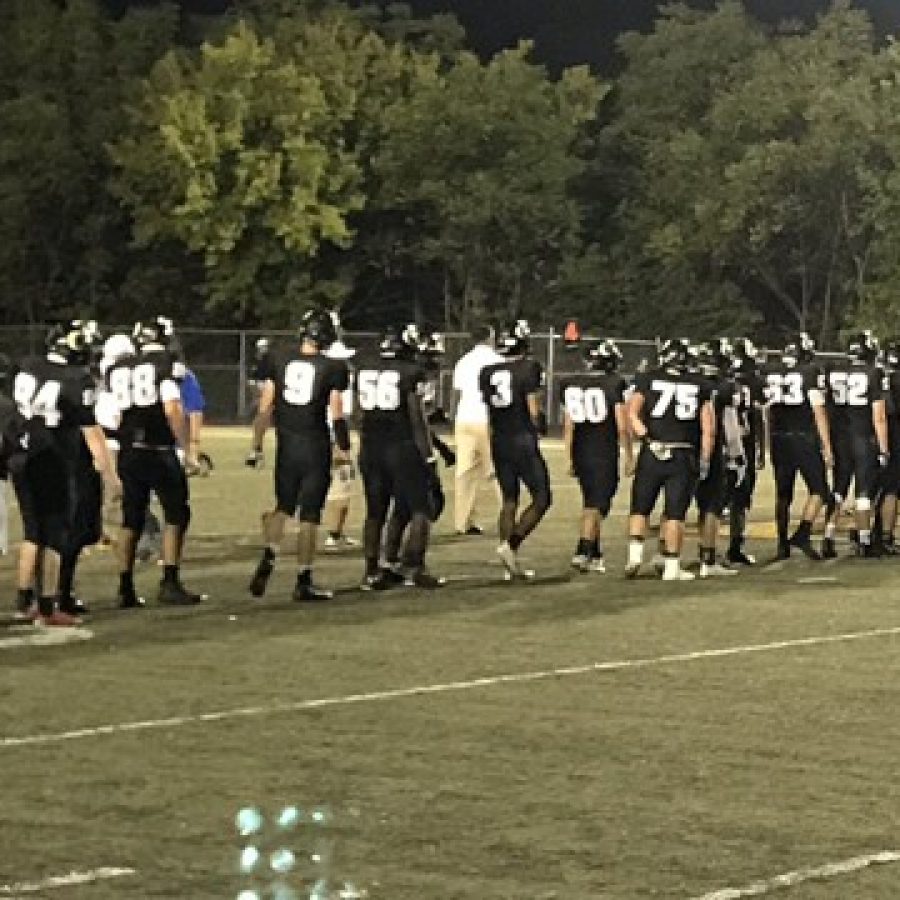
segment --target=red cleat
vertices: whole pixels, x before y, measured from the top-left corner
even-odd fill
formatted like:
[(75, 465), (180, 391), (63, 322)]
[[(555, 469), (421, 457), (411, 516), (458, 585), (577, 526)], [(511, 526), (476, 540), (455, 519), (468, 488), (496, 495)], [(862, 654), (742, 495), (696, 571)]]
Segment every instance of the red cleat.
[(52, 614), (45, 616), (38, 616), (35, 620), (35, 624), (40, 627), (76, 627), (82, 625), (82, 620), (76, 616), (63, 612), (59, 610), (55, 610)]

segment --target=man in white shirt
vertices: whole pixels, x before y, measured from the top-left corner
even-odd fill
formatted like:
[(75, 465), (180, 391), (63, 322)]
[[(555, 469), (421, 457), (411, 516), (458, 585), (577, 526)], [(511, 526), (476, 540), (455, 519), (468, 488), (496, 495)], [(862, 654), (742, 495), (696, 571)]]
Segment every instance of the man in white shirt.
[(493, 469), (488, 422), (488, 412), (479, 387), (479, 380), (482, 369), (501, 360), (494, 348), (493, 330), (486, 326), (478, 326), (472, 332), (477, 344), (457, 362), (453, 376), (453, 386), (455, 393), (455, 438), (457, 459), (455, 481), (455, 527), (458, 534), (479, 535), (484, 532), (473, 518), (479, 486), (493, 478)]

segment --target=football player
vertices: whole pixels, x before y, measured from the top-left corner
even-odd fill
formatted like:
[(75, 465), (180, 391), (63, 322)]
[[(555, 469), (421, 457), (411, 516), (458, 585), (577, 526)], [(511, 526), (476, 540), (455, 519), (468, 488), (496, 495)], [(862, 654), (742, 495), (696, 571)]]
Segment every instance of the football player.
[(360, 465), (366, 502), (366, 514), (363, 533), (365, 572), (361, 587), (365, 590), (383, 590), (398, 582), (380, 563), (382, 534), (392, 501), (401, 508), (410, 521), (403, 556), (409, 568), (404, 577), (408, 584), (429, 590), (441, 587), (445, 581), (431, 574), (425, 563), (430, 533), (432, 512), (430, 487), (435, 460), (422, 402), (422, 394), (427, 378), (418, 358), (421, 343), (417, 328), (413, 325), (388, 329), (382, 336), (377, 357), (360, 362), (356, 382), (356, 401), (360, 416)]
[(699, 553), (701, 578), (737, 574), (735, 569), (721, 565), (716, 559), (716, 545), (727, 496), (729, 473), (733, 472), (736, 484), (740, 484), (746, 476), (747, 466), (737, 413), (737, 386), (729, 376), (733, 350), (729, 340), (721, 339), (699, 347), (699, 372), (707, 381), (715, 418), (715, 441), (708, 474), (697, 486), (696, 499), (699, 515)]
[[(81, 548), (78, 542), (99, 525), (99, 509), (94, 510), (95, 481), (101, 483), (101, 473), (115, 480), (102, 430), (94, 418), (94, 384), (87, 368), (97, 331), (94, 323), (77, 320), (52, 328), (47, 337), (47, 353), (44, 358), (27, 360), (19, 367), (13, 382), (13, 398), (23, 425), (19, 437), (20, 452), (13, 467), (13, 481), (22, 516), (23, 536), (19, 557), (17, 610), (20, 615), (50, 626), (78, 625), (81, 620), (57, 604), (61, 560), (66, 558), (70, 580)], [(34, 587), (40, 580), (40, 596), (34, 604)]]
[[(777, 555), (779, 559), (789, 558), (792, 548), (800, 548), (809, 559), (817, 560), (821, 558), (810, 541), (813, 524), (829, 493), (827, 483), (827, 470), (834, 466), (826, 405), (826, 384), (824, 375), (814, 361), (815, 344), (807, 333), (803, 333), (785, 347), (780, 363), (768, 369), (765, 376), (765, 390), (768, 407), (771, 458), (776, 482)], [(798, 473), (809, 491), (796, 532), (789, 537), (788, 532), (795, 480)]]
[(728, 498), (730, 539), (727, 560), (730, 564), (747, 566), (755, 564), (756, 559), (745, 551), (747, 513), (751, 507), (757, 481), (757, 473), (765, 464), (765, 434), (763, 414), (765, 399), (762, 381), (759, 374), (758, 351), (748, 339), (742, 338), (734, 341), (731, 372), (736, 388), (736, 407), (743, 448), (743, 470), (736, 464), (729, 470)]
[(897, 554), (894, 535), (897, 517), (898, 502), (897, 498), (900, 491), (900, 341), (890, 341), (884, 348), (882, 362), (885, 372), (885, 402), (888, 421), (889, 455), (888, 465), (882, 476), (882, 498), (879, 509), (878, 526), (882, 551), (885, 555), (892, 556)]
[(572, 474), (578, 480), (583, 500), (580, 534), (572, 564), (575, 569), (584, 572), (606, 572), (600, 534), (603, 522), (607, 518), (618, 487), (620, 448), (624, 456), (626, 473), (632, 474), (634, 462), (624, 403), (625, 381), (617, 371), (623, 355), (611, 339), (589, 342), (584, 351), (585, 373), (563, 380), (559, 388), (563, 410), (563, 439)]
[(703, 480), (708, 475), (715, 442), (715, 419), (707, 381), (689, 371), (693, 365), (691, 345), (685, 338), (665, 341), (659, 351), (657, 366), (636, 375), (627, 406), (629, 424), (633, 437), (641, 442), (632, 491), (628, 557), (625, 572), (627, 577), (636, 578), (642, 564), (647, 521), (661, 492), (665, 500), (661, 537), (665, 547), (662, 578), (667, 581), (693, 580), (694, 574), (681, 569), (680, 559), (684, 534), (684, 522), (698, 479)]
[(833, 492), (822, 550), (824, 556), (835, 556), (834, 537), (836, 519), (853, 483), (855, 487), (856, 528), (858, 553), (867, 558), (878, 554), (872, 542), (872, 519), (882, 471), (887, 469), (889, 461), (888, 428), (884, 387), (884, 373), (878, 366), (879, 347), (871, 332), (865, 331), (851, 336), (847, 347), (848, 363), (833, 366), (828, 373), (829, 398), (834, 412), (831, 424), (831, 437), (834, 455)]
[(121, 609), (134, 609), (143, 606), (143, 601), (136, 593), (133, 575), (138, 540), (144, 529), (151, 495), (155, 494), (162, 508), (164, 519), (162, 545), (163, 575), (158, 592), (158, 602), (169, 605), (192, 605), (200, 602), (202, 596), (186, 589), (180, 579), (180, 569), (185, 538), (191, 516), (188, 485), (184, 465), (188, 437), (179, 384), (185, 368), (168, 349), (175, 333), (172, 321), (163, 316), (152, 321), (135, 325), (132, 337), (137, 350), (136, 354), (119, 356), (106, 370), (106, 384), (120, 411), (118, 470), (122, 485), (122, 527), (117, 547), (119, 558), (119, 585), (117, 598)]
[(321, 602), (332, 598), (332, 593), (315, 586), (312, 575), (319, 524), (331, 481), (333, 460), (347, 458), (350, 450), (349, 429), (344, 415), (342, 395), (349, 386), (349, 373), (346, 361), (328, 357), (325, 352), (338, 338), (338, 323), (335, 314), (310, 310), (304, 315), (300, 329), (300, 345), (296, 350), (277, 360), (261, 391), (258, 416), (254, 428), (254, 452), (261, 457), (263, 438), (270, 423), (274, 421), (277, 437), (275, 476), (276, 508), (263, 516), (263, 531), (266, 544), (250, 585), (250, 593), (258, 598), (264, 594), (284, 532), (286, 521), (296, 514), (298, 522), (298, 572), (293, 599), (299, 602)]
[[(539, 435), (546, 434), (547, 426), (541, 398), (546, 379), (541, 365), (529, 356), (530, 332), (527, 322), (520, 320), (496, 332), (496, 349), (504, 360), (481, 369), (479, 385), (488, 410), (492, 458), (502, 497), (499, 531), (502, 542), (496, 550), (509, 579), (532, 578), (534, 573), (522, 567), (518, 557), (519, 548), (544, 517), (551, 506), (552, 500), (548, 470), (539, 445)], [(522, 484), (526, 487), (531, 497), (531, 503), (517, 516)]]

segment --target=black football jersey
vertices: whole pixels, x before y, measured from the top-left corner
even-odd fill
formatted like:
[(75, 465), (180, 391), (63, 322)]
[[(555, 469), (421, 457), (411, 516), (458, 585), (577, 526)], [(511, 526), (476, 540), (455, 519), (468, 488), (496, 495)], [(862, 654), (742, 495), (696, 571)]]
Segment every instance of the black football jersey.
[(754, 430), (758, 421), (755, 411), (763, 407), (766, 402), (763, 384), (762, 380), (754, 374), (738, 376), (735, 380), (735, 392), (736, 408), (741, 432), (745, 437), (754, 436)]
[(180, 385), (185, 373), (184, 365), (165, 350), (153, 350), (148, 352), (121, 358), (111, 365), (105, 375), (106, 387), (115, 399), (121, 415), (119, 433), (119, 438), (123, 446), (140, 445), (155, 447), (174, 447), (177, 441), (171, 430), (165, 411), (165, 403), (180, 399)]
[(701, 410), (711, 397), (709, 380), (690, 374), (678, 374), (663, 370), (652, 370), (635, 375), (633, 391), (644, 399), (641, 416), (650, 440), (674, 444), (688, 444), (699, 449), (701, 440)]
[(349, 370), (346, 362), (330, 358), (320, 353), (308, 354), (297, 352), (278, 358), (268, 376), (275, 386), (274, 411), (274, 423), (279, 432), (325, 439), (329, 436), (328, 410), (332, 391), (343, 392), (349, 387)]
[(832, 431), (835, 427), (846, 429), (849, 433), (866, 437), (874, 435), (874, 429), (872, 411), (873, 404), (885, 398), (884, 383), (884, 373), (876, 367), (859, 364), (849, 363), (845, 365), (832, 367), (828, 373), (828, 386), (829, 402), (833, 412)]
[(885, 374), (884, 381), (884, 390), (888, 416), (895, 420), (900, 420), (900, 370)]
[(816, 429), (811, 398), (812, 394), (819, 393), (825, 400), (826, 380), (821, 370), (814, 365), (786, 366), (782, 364), (769, 369), (765, 375), (765, 393), (769, 411), (770, 432), (775, 433), (797, 433), (816, 434)]
[(528, 403), (528, 397), (542, 390), (545, 383), (544, 371), (538, 361), (528, 358), (498, 362), (482, 369), (479, 378), (479, 387), (488, 409), (490, 426), (493, 433), (499, 435), (537, 434)]
[(378, 358), (361, 362), (355, 376), (356, 400), (360, 418), (360, 432), (363, 438), (370, 440), (405, 441), (414, 440), (415, 436), (410, 410), (410, 398), (414, 396), (422, 397), (429, 376), (416, 361), (397, 359), (393, 360)]
[(83, 460), (90, 457), (80, 429), (95, 425), (94, 409), (95, 389), (93, 380), (85, 368), (70, 365), (47, 358), (36, 358), (22, 362), (17, 369), (13, 381), (13, 400), (20, 415), (27, 424), (25, 439), (31, 450), (50, 445), (69, 461)]
[(616, 452), (618, 447), (618, 430), (615, 413), (617, 406), (622, 404), (626, 385), (621, 376), (613, 373), (586, 372), (563, 380), (560, 385), (560, 401), (573, 425), (573, 455), (586, 451)]

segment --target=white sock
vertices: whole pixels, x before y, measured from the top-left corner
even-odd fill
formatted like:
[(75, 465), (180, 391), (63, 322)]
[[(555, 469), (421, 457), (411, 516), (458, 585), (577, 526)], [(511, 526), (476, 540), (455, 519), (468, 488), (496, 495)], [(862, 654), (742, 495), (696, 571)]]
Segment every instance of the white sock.
[(859, 540), (861, 545), (866, 546), (871, 545), (871, 530), (867, 529), (859, 530)]
[(826, 524), (824, 532), (824, 537), (827, 539), (833, 539), (835, 534), (836, 526), (832, 521)]
[(628, 564), (631, 566), (639, 565), (643, 562), (644, 541), (631, 540), (629, 544), (628, 555)]
[(664, 564), (664, 576), (671, 577), (677, 576), (680, 571), (680, 557), (666, 556)]

